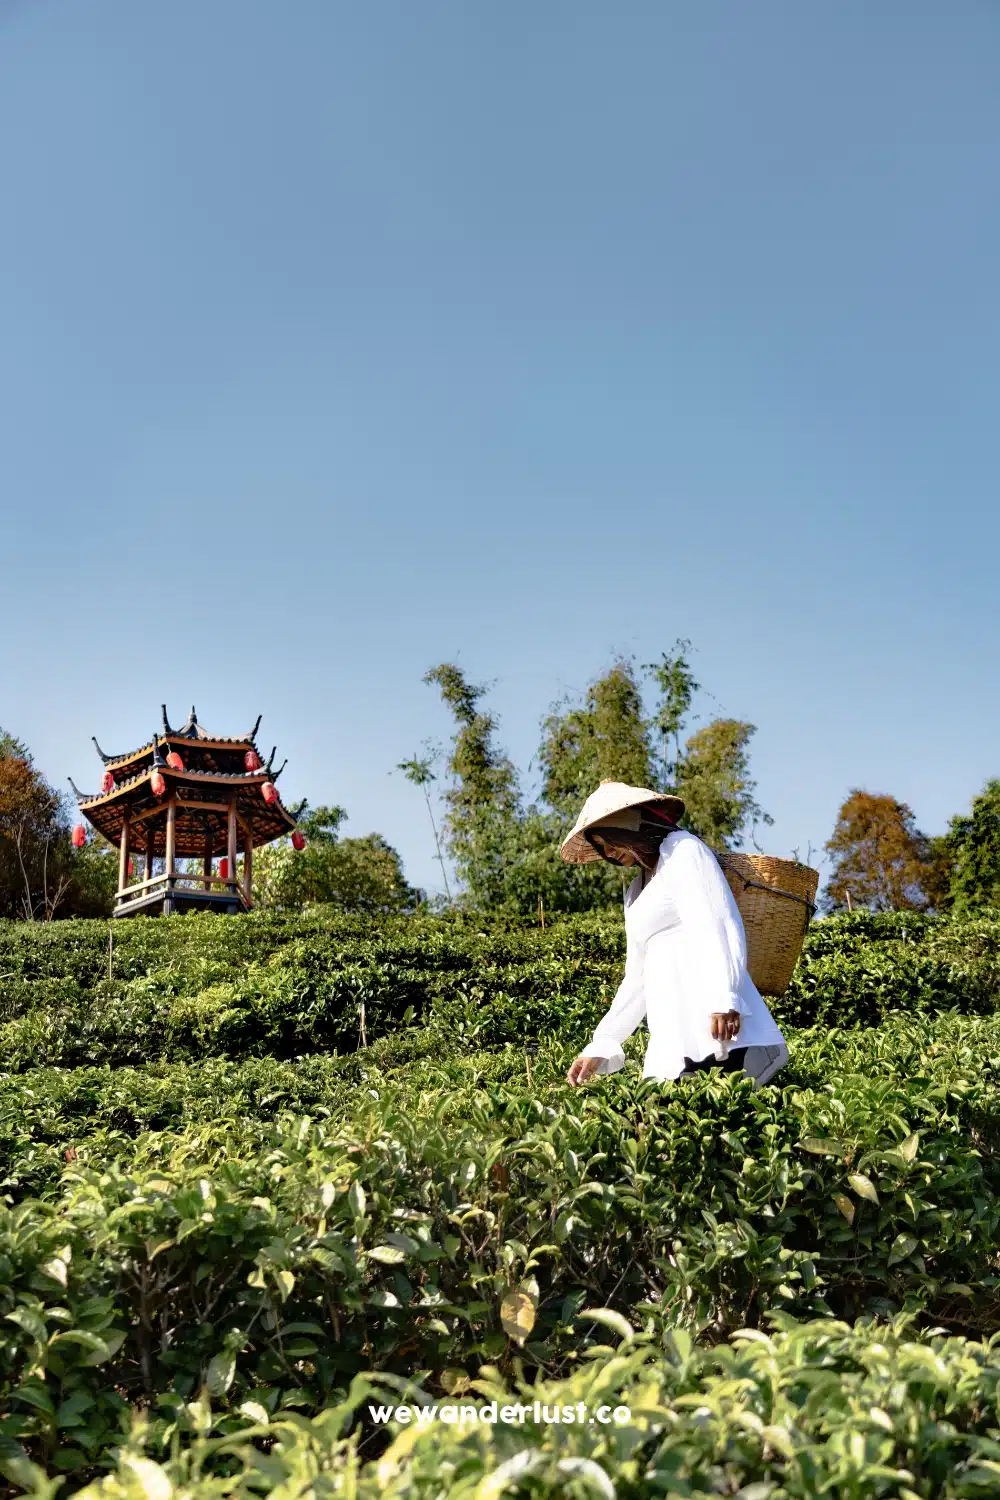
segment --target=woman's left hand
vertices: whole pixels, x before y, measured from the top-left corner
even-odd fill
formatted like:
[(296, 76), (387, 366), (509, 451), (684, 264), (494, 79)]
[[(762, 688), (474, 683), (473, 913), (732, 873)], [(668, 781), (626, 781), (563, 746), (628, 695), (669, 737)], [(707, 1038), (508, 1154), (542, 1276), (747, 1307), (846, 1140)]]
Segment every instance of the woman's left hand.
[(740, 1031), (741, 1017), (738, 1011), (731, 1010), (725, 1013), (713, 1013), (711, 1017), (711, 1033), (714, 1040), (733, 1041)]

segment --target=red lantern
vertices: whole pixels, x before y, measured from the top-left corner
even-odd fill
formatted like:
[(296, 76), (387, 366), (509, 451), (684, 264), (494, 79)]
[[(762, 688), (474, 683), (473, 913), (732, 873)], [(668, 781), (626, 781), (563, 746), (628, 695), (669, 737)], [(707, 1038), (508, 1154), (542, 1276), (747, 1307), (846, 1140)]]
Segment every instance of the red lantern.
[(166, 762), (167, 766), (175, 770), (183, 772), (185, 768), (184, 763), (180, 755), (175, 751), (171, 750), (166, 757)]
[(127, 873), (130, 878), (134, 873), (134, 864), (132, 858), (130, 857), (127, 863)]
[(166, 791), (166, 782), (160, 771), (155, 770), (150, 779), (150, 787), (155, 797), (160, 797), (164, 795)]
[(78, 824), (73, 828), (72, 835), (72, 846), (78, 849), (84, 847), (86, 840), (86, 832), (84, 826)]
[(256, 751), (251, 749), (245, 753), (244, 760), (245, 769), (249, 774), (262, 768), (262, 763)]
[(271, 805), (277, 802), (279, 795), (274, 783), (269, 780), (262, 784), (261, 791), (262, 797), (266, 804)]
[(229, 863), (228, 858), (224, 857), (219, 860), (219, 874), (222, 879), (228, 879), (229, 871)]
[(304, 849), (306, 842), (304, 834), (300, 830), (296, 829), (292, 834), (291, 839), (292, 845), (296, 850), (300, 850)]
[(113, 790), (115, 786), (115, 782), (113, 774), (110, 770), (105, 770), (103, 774), (101, 785), (101, 790), (102, 794), (106, 794)]

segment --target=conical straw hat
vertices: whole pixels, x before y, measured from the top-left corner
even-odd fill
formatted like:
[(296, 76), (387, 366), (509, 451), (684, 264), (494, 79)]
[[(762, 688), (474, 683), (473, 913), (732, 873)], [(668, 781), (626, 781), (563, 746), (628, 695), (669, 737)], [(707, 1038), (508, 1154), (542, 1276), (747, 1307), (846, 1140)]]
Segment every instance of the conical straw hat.
[(684, 814), (685, 803), (676, 796), (609, 780), (603, 782), (586, 801), (573, 829), (560, 847), (561, 857), (568, 862), (589, 862), (600, 858), (599, 854), (586, 840), (585, 831), (601, 824), (638, 829), (640, 824), (639, 806), (653, 803), (671, 818), (677, 820)]

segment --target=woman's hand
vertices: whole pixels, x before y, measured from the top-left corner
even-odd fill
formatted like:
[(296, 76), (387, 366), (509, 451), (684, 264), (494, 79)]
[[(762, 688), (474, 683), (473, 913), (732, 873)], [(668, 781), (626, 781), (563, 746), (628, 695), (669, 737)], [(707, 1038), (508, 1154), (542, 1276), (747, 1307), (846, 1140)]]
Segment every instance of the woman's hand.
[(741, 1022), (741, 1017), (739, 1012), (731, 1010), (725, 1013), (713, 1013), (711, 1017), (711, 1034), (714, 1040), (733, 1041), (739, 1033)]
[(567, 1073), (567, 1080), (572, 1086), (585, 1082), (596, 1073), (602, 1059), (597, 1057), (581, 1055), (575, 1059)]

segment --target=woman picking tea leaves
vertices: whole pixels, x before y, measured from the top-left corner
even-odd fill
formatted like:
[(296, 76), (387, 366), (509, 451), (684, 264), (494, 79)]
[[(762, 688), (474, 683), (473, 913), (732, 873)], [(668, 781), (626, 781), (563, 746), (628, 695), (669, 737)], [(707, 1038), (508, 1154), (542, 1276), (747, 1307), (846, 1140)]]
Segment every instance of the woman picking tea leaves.
[(608, 780), (588, 798), (574, 828), (559, 850), (563, 858), (574, 863), (603, 859), (626, 868), (639, 868), (625, 896), (627, 955), (623, 982), (586, 1048), (568, 1070), (568, 1082), (578, 1084), (595, 1075), (615, 1072), (624, 1065), (623, 1044), (645, 1017), (649, 1031), (643, 1076), (667, 1080), (690, 1076), (703, 1069), (743, 1070), (761, 1085), (769, 1081), (789, 1058), (784, 1038), (748, 973), (745, 933), (739, 911), (718, 861), (703, 840), (677, 826), (685, 804), (677, 797)]

